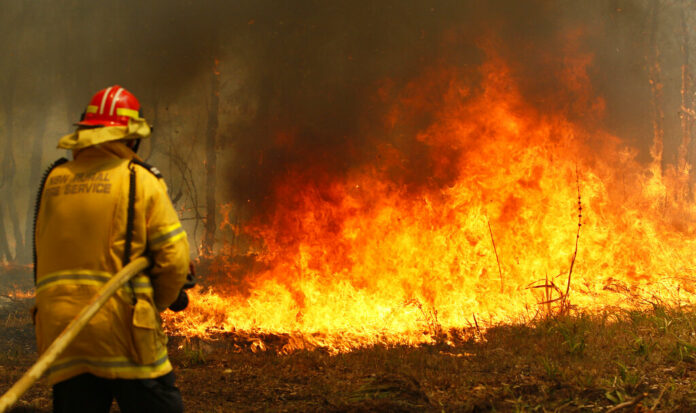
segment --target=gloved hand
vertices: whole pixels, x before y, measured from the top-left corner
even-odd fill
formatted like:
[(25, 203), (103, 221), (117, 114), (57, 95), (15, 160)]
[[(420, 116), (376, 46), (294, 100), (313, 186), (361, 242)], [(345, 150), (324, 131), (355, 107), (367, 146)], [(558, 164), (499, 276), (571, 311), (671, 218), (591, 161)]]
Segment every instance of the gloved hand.
[(183, 310), (187, 307), (189, 303), (189, 299), (187, 294), (185, 290), (193, 288), (196, 284), (195, 279), (195, 268), (191, 262), (189, 268), (189, 272), (186, 277), (186, 281), (182, 287), (177, 298), (168, 308), (174, 312), (178, 312)]
[(181, 289), (177, 298), (168, 308), (174, 312), (178, 312), (183, 310), (188, 306), (189, 300), (187, 293), (182, 289)]

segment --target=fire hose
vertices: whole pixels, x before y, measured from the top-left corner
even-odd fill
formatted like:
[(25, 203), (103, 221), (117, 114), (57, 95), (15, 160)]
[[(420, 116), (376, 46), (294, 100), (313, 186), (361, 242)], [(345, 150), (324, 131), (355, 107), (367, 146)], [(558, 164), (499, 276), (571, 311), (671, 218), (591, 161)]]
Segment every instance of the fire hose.
[(0, 413), (4, 413), (10, 407), (36, 382), (66, 348), (97, 312), (115, 292), (132, 278), (149, 266), (150, 262), (147, 257), (139, 257), (131, 262), (115, 275), (102, 287), (89, 304), (77, 315), (34, 364), (0, 399)]

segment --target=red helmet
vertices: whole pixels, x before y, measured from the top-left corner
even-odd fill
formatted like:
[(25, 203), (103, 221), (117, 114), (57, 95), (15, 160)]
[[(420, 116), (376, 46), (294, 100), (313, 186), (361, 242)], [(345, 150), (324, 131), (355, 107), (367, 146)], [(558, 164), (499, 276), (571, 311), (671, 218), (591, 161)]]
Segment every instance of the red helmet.
[(141, 119), (140, 104), (133, 94), (118, 85), (115, 85), (99, 91), (93, 96), (82, 117), (81, 121), (77, 123), (78, 125), (89, 126), (127, 126), (129, 119)]

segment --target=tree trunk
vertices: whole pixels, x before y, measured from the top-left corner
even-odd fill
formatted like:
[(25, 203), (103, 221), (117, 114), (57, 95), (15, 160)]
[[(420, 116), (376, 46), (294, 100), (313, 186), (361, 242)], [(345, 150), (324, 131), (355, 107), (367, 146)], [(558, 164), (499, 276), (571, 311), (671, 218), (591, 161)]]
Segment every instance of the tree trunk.
[(0, 261), (12, 261), (12, 255), (10, 250), (8, 241), (7, 236), (7, 231), (5, 227), (4, 218), (4, 204), (0, 201)]
[(663, 140), (664, 138), (664, 118), (662, 89), (663, 87), (661, 81), (660, 50), (657, 42), (658, 36), (658, 23), (660, 0), (653, 0), (653, 3), (650, 27), (650, 42), (649, 47), (651, 55), (647, 57), (648, 71), (652, 94), (653, 122), (653, 144), (650, 151), (653, 161), (651, 166), (651, 170), (655, 176), (662, 177)]
[(6, 207), (7, 214), (5, 216), (10, 222), (15, 243), (13, 260), (15, 260), (21, 255), (24, 242), (16, 208), (16, 200), (13, 185), (15, 181), (16, 165), (14, 157), (13, 143), (14, 135), (12, 117), (12, 93), (12, 89), (8, 93), (8, 98), (5, 102), (6, 137), (7, 141), (3, 153), (2, 169), (3, 167), (2, 188), (3, 194), (1, 198)]
[(681, 100), (680, 117), (682, 134), (682, 138), (678, 154), (678, 165), (679, 171), (685, 175), (685, 185), (684, 192), (686, 196), (690, 198), (691, 192), (691, 185), (693, 178), (690, 173), (689, 168), (692, 162), (693, 152), (692, 143), (692, 131), (695, 113), (694, 113), (692, 93), (692, 79), (690, 71), (690, 57), (689, 50), (690, 44), (689, 27), (686, 14), (690, 4), (686, 0), (682, 0), (680, 10), (682, 39), (681, 48), (682, 57), (681, 74)]
[(216, 215), (217, 211), (216, 194), (216, 150), (218, 123), (219, 95), (220, 85), (219, 61), (215, 59), (213, 71), (208, 122), (206, 133), (206, 208), (205, 234), (203, 242), (203, 249), (206, 254), (211, 254), (214, 248), (216, 228)]
[(12, 225), (13, 234), (15, 239), (15, 251), (14, 260), (18, 261), (20, 257), (24, 254), (23, 248), (25, 244), (21, 227), (18, 217), (16, 206), (15, 198), (11, 196), (5, 199), (9, 199), (9, 202), (7, 202), (8, 211), (9, 215)]
[(38, 188), (44, 168), (42, 162), (44, 134), (46, 127), (46, 122), (39, 121), (36, 126), (34, 137), (31, 149), (30, 165), (29, 188), (30, 188), (26, 211), (27, 211), (24, 236), (25, 243), (20, 255), (17, 256), (17, 260), (21, 262), (28, 262), (32, 260), (31, 253), (33, 246), (33, 212), (35, 208), (36, 196), (36, 192)]
[(9, 227), (6, 222), (10, 220), (10, 216), (6, 213), (8, 203), (12, 202), (11, 191), (10, 187), (14, 176), (14, 160), (12, 154), (11, 128), (10, 123), (11, 122), (9, 106), (4, 107), (5, 117), (5, 131), (0, 137), (4, 138), (4, 141), (0, 143), (4, 149), (2, 159), (2, 163), (0, 166), (0, 255), (7, 261), (13, 261), (14, 257), (10, 248)]

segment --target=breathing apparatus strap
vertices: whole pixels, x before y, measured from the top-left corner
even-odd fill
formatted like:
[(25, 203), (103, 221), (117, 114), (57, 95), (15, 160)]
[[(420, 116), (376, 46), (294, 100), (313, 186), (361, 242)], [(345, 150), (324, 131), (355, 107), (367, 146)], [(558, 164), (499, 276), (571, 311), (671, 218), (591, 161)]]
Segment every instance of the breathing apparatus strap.
[[(132, 246), (134, 223), (134, 215), (135, 211), (134, 208), (136, 192), (136, 175), (135, 168), (132, 168), (129, 163), (130, 176), (129, 181), (128, 203), (127, 210), (127, 219), (125, 236), (124, 255), (122, 262), (122, 266), (124, 267), (130, 263), (130, 258)], [(132, 279), (132, 277), (128, 282), (133, 294), (133, 304), (136, 304), (137, 299)]]
[(44, 173), (41, 180), (36, 199), (34, 213), (32, 236), (33, 267), (34, 284), (36, 285), (37, 277), (37, 261), (36, 236), (37, 222), (42, 198), (42, 194), (44, 190), (45, 184), (49, 175), (53, 169), (62, 164), (68, 162), (68, 159), (62, 157), (51, 164)]

